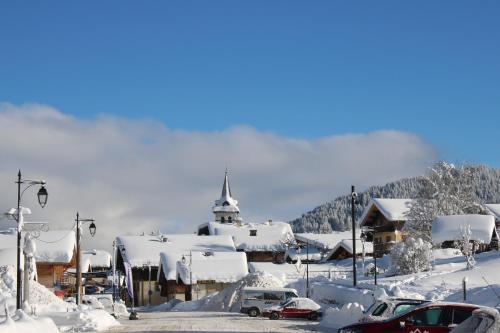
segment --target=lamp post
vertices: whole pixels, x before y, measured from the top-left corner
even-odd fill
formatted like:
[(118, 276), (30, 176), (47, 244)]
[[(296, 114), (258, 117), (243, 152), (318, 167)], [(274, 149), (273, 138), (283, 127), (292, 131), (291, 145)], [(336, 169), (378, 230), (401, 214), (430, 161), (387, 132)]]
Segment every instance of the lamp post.
[(365, 233), (366, 232), (372, 232), (373, 250), (374, 270), (374, 285), (377, 285), (377, 275), (378, 271), (377, 264), (377, 253), (376, 249), (379, 244), (375, 241), (375, 239), (374, 234), (376, 230), (375, 226), (371, 227), (363, 227), (363, 231), (362, 236), (364, 236), (365, 242), (368, 237)]
[(94, 219), (86, 218), (88, 219), (81, 219), (77, 211), (76, 218), (76, 224), (77, 232), (76, 236), (77, 246), (76, 271), (76, 304), (79, 305), (81, 304), (81, 269), (80, 265), (81, 259), (81, 250), (80, 246), (81, 236), (80, 224), (83, 223), (91, 222), (89, 227), (89, 231), (92, 237), (96, 234), (96, 227), (94, 223)]
[[(21, 310), (22, 304), (22, 282), (21, 251), (21, 234), (23, 226), (23, 223), (21, 211), (21, 202), (22, 196), (26, 190), (32, 186), (37, 185), (41, 185), (37, 195), (40, 206), (44, 208), (47, 202), (48, 197), (48, 193), (45, 187), (45, 181), (41, 180), (36, 180), (22, 179), (21, 171), (19, 170), (18, 174), (18, 178), (16, 182), (17, 186), (17, 216), (16, 220), (18, 225), (17, 230), (17, 279), (16, 302), (16, 308)], [(21, 191), (22, 184), (27, 186)]]
[[(189, 260), (189, 273), (190, 279), (189, 296), (189, 301), (193, 300), (192, 299), (192, 251), (190, 251), (189, 254), (190, 259)], [(184, 255), (183, 254), (181, 261), (183, 265), (186, 265), (186, 261), (187, 261)]]
[(355, 210), (355, 206), (358, 202), (357, 198), (357, 194), (355, 191), (355, 187), (353, 184), (351, 187), (351, 207), (352, 229), (352, 235), (353, 257), (353, 286), (356, 287), (357, 283), (356, 258), (356, 231)]

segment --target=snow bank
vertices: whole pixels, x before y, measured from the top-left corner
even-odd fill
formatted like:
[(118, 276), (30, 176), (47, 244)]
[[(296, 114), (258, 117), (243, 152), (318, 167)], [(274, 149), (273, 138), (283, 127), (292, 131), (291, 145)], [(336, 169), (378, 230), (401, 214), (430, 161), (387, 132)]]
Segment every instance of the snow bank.
[(50, 318), (33, 318), (27, 315), (21, 310), (17, 310), (15, 316), (13, 317), (8, 316), (4, 321), (0, 323), (0, 333), (59, 333), (58, 329), (54, 323)]
[[(489, 287), (488, 286), (475, 288), (467, 290), (467, 302), (473, 304), (478, 304), (493, 307), (498, 307), (500, 304), (500, 284), (496, 284)], [(458, 291), (448, 296), (445, 300), (455, 302), (463, 302), (463, 291)]]
[(338, 329), (344, 326), (352, 324), (358, 322), (362, 316), (364, 310), (363, 306), (357, 303), (349, 303), (344, 305), (340, 308), (328, 308), (325, 312), (322, 320), (318, 325), (322, 327), (334, 329)]
[(61, 332), (77, 332), (100, 331), (106, 330), (114, 326), (120, 325), (118, 321), (107, 312), (104, 310), (99, 310), (91, 309), (86, 306), (81, 306), (79, 311), (69, 312), (65, 313), (61, 312), (51, 313), (49, 314), (59, 328)]
[(264, 272), (260, 272), (256, 273), (252, 273), (240, 280), (232, 284), (220, 292), (207, 296), (196, 301), (184, 302), (180, 303), (173, 307), (172, 311), (198, 311), (231, 312), (239, 312), (241, 303), (241, 289), (245, 287), (278, 288), (283, 287), (283, 283), (271, 274)]
[(312, 286), (311, 291), (311, 299), (324, 303), (350, 304), (354, 302), (366, 308), (375, 302), (375, 298), (372, 290), (364, 289), (352, 288), (330, 283), (317, 283)]

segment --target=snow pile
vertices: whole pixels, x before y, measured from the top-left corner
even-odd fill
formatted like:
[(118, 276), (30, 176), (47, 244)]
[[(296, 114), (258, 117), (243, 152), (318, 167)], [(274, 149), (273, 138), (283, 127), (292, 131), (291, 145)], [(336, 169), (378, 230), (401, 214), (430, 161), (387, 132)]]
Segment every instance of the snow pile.
[[(499, 283), (494, 285), (474, 288), (467, 291), (467, 302), (473, 304), (479, 304), (488, 306), (493, 307), (500, 307), (500, 287)], [(455, 302), (463, 302), (463, 291), (458, 291), (448, 296), (445, 300)]]
[(241, 304), (241, 292), (242, 288), (247, 287), (275, 288), (279, 288), (283, 287), (283, 283), (271, 274), (264, 272), (250, 273), (242, 279), (232, 284), (220, 292), (207, 296), (196, 301), (184, 302), (177, 304), (171, 311), (194, 311), (198, 310), (202, 311), (229, 312), (239, 312)]
[(125, 317), (129, 316), (129, 313), (124, 302), (121, 300), (116, 301), (113, 305), (112, 294), (97, 294), (95, 295), (83, 295), (82, 299), (84, 303), (88, 306), (93, 309), (97, 309), (106, 310), (109, 314), (114, 314), (119, 317)]
[(344, 326), (349, 325), (355, 323), (359, 321), (363, 315), (364, 310), (363, 306), (357, 303), (349, 303), (344, 305), (340, 308), (328, 308), (325, 312), (322, 320), (318, 325), (322, 327), (334, 329), (338, 329)]
[(353, 288), (331, 283), (316, 283), (312, 285), (311, 292), (311, 298), (322, 303), (327, 303), (346, 304), (354, 302), (366, 308), (373, 304), (375, 300), (372, 290)]
[(33, 318), (24, 313), (22, 310), (17, 310), (15, 316), (13, 317), (8, 316), (4, 321), (0, 323), (0, 333), (59, 333), (58, 329), (54, 323), (50, 318)]
[(394, 297), (400, 298), (413, 299), (421, 300), (425, 300), (426, 298), (420, 294), (416, 292), (402, 291), (400, 287), (398, 286), (396, 286), (392, 288), (391, 291), (392, 292)]
[(69, 312), (65, 313), (59, 312), (50, 313), (50, 317), (54, 320), (61, 332), (78, 332), (101, 331), (109, 329), (111, 327), (120, 325), (119, 322), (104, 310), (89, 309), (89, 307), (82, 305), (84, 306), (80, 306), (79, 311)]

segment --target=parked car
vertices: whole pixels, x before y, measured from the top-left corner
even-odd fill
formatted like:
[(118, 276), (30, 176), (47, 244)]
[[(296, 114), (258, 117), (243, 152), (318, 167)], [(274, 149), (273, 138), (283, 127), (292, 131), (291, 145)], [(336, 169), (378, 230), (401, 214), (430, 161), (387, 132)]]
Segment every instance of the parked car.
[(482, 309), (475, 310), (469, 318), (464, 321), (459, 325), (453, 329), (450, 333), (496, 333), (500, 332), (500, 315), (497, 309), (489, 308), (480, 308)]
[(282, 318), (302, 318), (312, 320), (316, 320), (321, 317), (322, 313), (321, 310), (321, 306), (312, 300), (308, 298), (292, 298), (292, 299), (283, 303), (279, 305), (272, 306), (264, 309), (262, 315), (271, 319), (274, 320)]
[(410, 311), (395, 317), (381, 321), (359, 323), (346, 326), (338, 330), (339, 333), (377, 333), (381, 332), (388, 333), (397, 333), (395, 332), (410, 333), (424, 332), (433, 333), (447, 333), (453, 328), (458, 325), (471, 316), (473, 311), (479, 308), (479, 306), (461, 303), (425, 303)]
[(412, 310), (416, 307), (424, 303), (429, 302), (424, 300), (411, 299), (399, 298), (383, 298), (385, 299), (378, 300), (374, 303), (365, 311), (363, 316), (361, 317), (360, 322), (364, 322), (377, 321), (388, 319), (392, 317), (398, 316), (404, 313), (408, 312)]
[(268, 288), (246, 287), (241, 290), (241, 304), (240, 313), (247, 313), (251, 317), (255, 317), (260, 315), (266, 307), (277, 305), (287, 301), (292, 298), (298, 298), (297, 290), (290, 288)]

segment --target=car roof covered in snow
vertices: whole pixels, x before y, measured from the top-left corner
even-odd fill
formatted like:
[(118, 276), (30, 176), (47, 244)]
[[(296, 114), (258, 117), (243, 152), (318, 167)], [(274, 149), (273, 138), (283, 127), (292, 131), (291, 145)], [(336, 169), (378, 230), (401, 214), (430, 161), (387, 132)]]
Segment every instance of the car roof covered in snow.
[(361, 226), (365, 225), (366, 221), (368, 220), (374, 209), (378, 209), (383, 216), (389, 221), (407, 221), (407, 214), (413, 201), (415, 200), (410, 199), (402, 199), (380, 198), (372, 198), (370, 202), (367, 207), (366, 207), (360, 220), (361, 222)]
[(299, 309), (307, 309), (315, 311), (320, 309), (322, 307), (321, 306), (312, 300), (308, 298), (292, 298), (286, 303), (295, 302), (296, 302)]
[(169, 235), (155, 235), (133, 236), (120, 236), (116, 237), (118, 248), (122, 256), (124, 261), (128, 262), (132, 267), (141, 267), (145, 265), (158, 266), (161, 252), (189, 253), (189, 251), (205, 252), (209, 251), (216, 252), (232, 252), (236, 251), (232, 238), (228, 235), (208, 236), (198, 236), (194, 234), (173, 234)]
[[(190, 284), (191, 279), (194, 285), (199, 281), (213, 281), (221, 283), (230, 283), (235, 282), (246, 276), (248, 272), (246, 254), (242, 252), (210, 252), (206, 253), (200, 252), (191, 252), (192, 258), (191, 264), (188, 254), (169, 252), (160, 254), (160, 271), (163, 273), (166, 280), (176, 280), (178, 275), (184, 284)], [(185, 259), (185, 263), (181, 263), (183, 255)]]
[[(230, 235), (233, 239), (237, 249), (247, 251), (267, 251), (284, 250), (283, 242), (285, 241), (294, 239), (293, 233), (290, 224), (283, 222), (267, 222), (255, 224), (253, 223), (229, 223), (210, 222), (208, 226), (211, 235)], [(255, 236), (251, 235), (255, 229)]]
[(471, 229), (471, 239), (477, 241), (488, 244), (490, 244), (493, 233), (496, 233), (495, 222), (494, 217), (490, 215), (483, 215), (472, 214), (468, 215), (459, 215), (439, 216), (433, 221), (432, 228), (432, 241), (436, 244), (440, 244), (446, 241), (451, 241), (458, 240), (462, 238), (460, 227), (463, 226), (470, 225)]
[(44, 263), (62, 263), (67, 264), (72, 261), (76, 247), (76, 238), (74, 230), (50, 230), (46, 232), (41, 232), (39, 237), (34, 239), (36, 246), (35, 259), (37, 264)]

